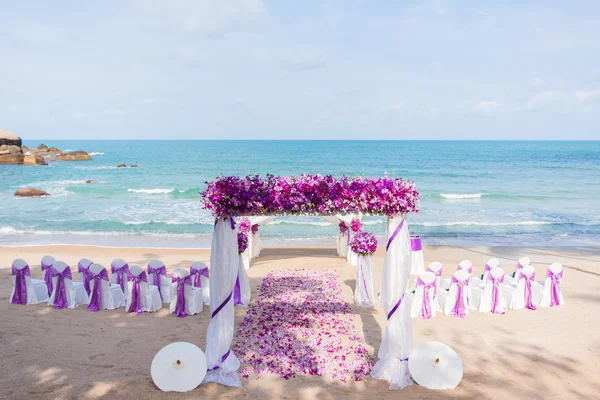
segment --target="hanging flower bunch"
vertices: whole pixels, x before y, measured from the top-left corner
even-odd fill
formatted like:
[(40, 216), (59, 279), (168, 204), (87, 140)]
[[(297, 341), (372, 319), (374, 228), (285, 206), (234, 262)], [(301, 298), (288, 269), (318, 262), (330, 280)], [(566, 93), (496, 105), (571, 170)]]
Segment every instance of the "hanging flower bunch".
[(340, 233), (345, 234), (347, 233), (348, 228), (344, 222), (342, 220), (339, 224), (339, 227)]
[(378, 178), (364, 178), (358, 177), (351, 179), (344, 176), (337, 178), (330, 175), (324, 176), (318, 175), (301, 175), (297, 177), (268, 175), (264, 178), (258, 175), (242, 177), (232, 176), (222, 176), (211, 182), (206, 182), (208, 188), (202, 192), (204, 209), (210, 209), (214, 216), (267, 215), (328, 215), (356, 213), (391, 216), (411, 212), (419, 212), (419, 196), (414, 183), (397, 178), (382, 177)]
[(251, 231), (251, 227), (250, 220), (247, 218), (245, 217), (241, 219), (238, 230), (247, 234)]
[(248, 248), (248, 235), (247, 233), (242, 231), (238, 231), (238, 253), (241, 254)]
[(252, 235), (254, 235), (258, 232), (259, 228), (259, 225), (257, 224), (253, 224), (255, 225), (251, 225), (251, 229)]
[(353, 218), (351, 222), (351, 228), (354, 233), (359, 232), (362, 228), (362, 224), (358, 218)]
[(351, 250), (356, 253), (363, 256), (373, 255), (377, 248), (377, 238), (372, 234), (364, 231), (360, 231), (353, 236), (349, 243)]

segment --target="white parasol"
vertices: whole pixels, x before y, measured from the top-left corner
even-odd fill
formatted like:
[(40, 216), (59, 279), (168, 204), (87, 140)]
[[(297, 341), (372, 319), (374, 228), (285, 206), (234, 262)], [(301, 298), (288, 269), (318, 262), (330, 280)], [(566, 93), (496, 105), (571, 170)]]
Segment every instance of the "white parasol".
[(410, 355), (408, 362), (409, 371), (413, 378), (419, 385), (433, 390), (454, 389), (460, 382), (463, 376), (463, 366), (460, 358), (456, 352), (450, 347), (443, 343), (431, 341), (421, 344), (414, 349)]
[(206, 358), (202, 350), (193, 344), (185, 342), (175, 342), (166, 346), (159, 351), (154, 358), (151, 365), (151, 375), (154, 382), (159, 389), (163, 391), (167, 391), (186, 392), (195, 389), (203, 380), (207, 371), (207, 365)]

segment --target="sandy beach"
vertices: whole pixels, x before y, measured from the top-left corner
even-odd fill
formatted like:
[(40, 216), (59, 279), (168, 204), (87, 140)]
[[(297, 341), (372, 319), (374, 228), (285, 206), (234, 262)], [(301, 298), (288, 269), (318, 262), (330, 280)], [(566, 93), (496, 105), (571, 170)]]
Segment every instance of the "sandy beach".
[[(440, 261), (444, 264), (444, 276), (448, 277), (463, 258), (474, 262), (474, 274), (482, 273), (485, 262), (493, 256), (500, 259), (505, 271), (511, 271), (517, 259), (525, 255), (530, 257), (540, 277), (550, 262), (562, 262), (565, 268), (563, 287), (566, 306), (549, 309), (509, 311), (503, 316), (471, 312), (465, 320), (439, 315), (430, 320), (414, 320), (414, 344), (432, 340), (447, 343), (458, 352), (464, 364), (464, 379), (456, 390), (435, 392), (414, 385), (399, 392), (389, 392), (387, 382), (372, 380), (344, 383), (315, 376), (298, 376), (287, 381), (277, 376), (243, 379), (244, 391), (213, 384), (203, 385), (186, 394), (162, 393), (152, 383), (149, 372), (152, 358), (160, 348), (173, 341), (188, 341), (204, 349), (209, 318), (208, 307), (199, 315), (182, 319), (171, 316), (166, 308), (157, 313), (138, 316), (120, 310), (89, 313), (84, 308), (55, 310), (44, 305), (17, 306), (8, 303), (11, 287), (9, 267), (13, 258), (24, 258), (30, 263), (33, 278), (41, 277), (39, 262), (48, 253), (74, 266), (83, 256), (107, 266), (116, 257), (124, 258), (132, 265), (146, 265), (149, 260), (159, 258), (165, 262), (169, 271), (197, 260), (209, 261), (209, 250), (153, 249), (125, 249), (82, 246), (0, 247), (0, 311), (2, 318), (0, 333), (0, 385), (4, 399), (137, 398), (230, 398), (293, 399), (386, 398), (425, 399), (450, 398), (473, 399), (570, 399), (595, 398), (600, 392), (600, 341), (595, 320), (600, 310), (600, 247), (556, 248), (476, 247), (470, 248), (435, 246), (425, 247), (425, 262)], [(255, 299), (257, 285), (270, 270), (292, 268), (333, 269), (338, 271), (346, 300), (351, 303), (355, 279), (355, 269), (336, 256), (334, 247), (266, 247), (248, 272)], [(373, 309), (354, 308), (357, 328), (363, 333), (370, 353), (376, 355), (386, 321), (380, 305)], [(376, 253), (376, 293), (379, 289), (383, 252)], [(236, 326), (243, 320), (246, 310), (236, 307)]]

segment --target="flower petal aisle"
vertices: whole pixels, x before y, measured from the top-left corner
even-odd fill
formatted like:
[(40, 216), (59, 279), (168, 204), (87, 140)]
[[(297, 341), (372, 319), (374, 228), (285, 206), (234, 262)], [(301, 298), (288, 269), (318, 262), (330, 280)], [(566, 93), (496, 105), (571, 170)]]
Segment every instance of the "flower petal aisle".
[(258, 299), (251, 305), (245, 318), (238, 328), (233, 349), (241, 363), (240, 373), (246, 378), (253, 374), (261, 375), (267, 373), (278, 374), (286, 380), (298, 374), (320, 375), (345, 382), (349, 380), (363, 380), (369, 373), (373, 364), (370, 356), (364, 346), (364, 341), (356, 328), (351, 305), (342, 299), (342, 292), (337, 273), (329, 270), (320, 271), (302, 269), (274, 271), (267, 275), (260, 286)]

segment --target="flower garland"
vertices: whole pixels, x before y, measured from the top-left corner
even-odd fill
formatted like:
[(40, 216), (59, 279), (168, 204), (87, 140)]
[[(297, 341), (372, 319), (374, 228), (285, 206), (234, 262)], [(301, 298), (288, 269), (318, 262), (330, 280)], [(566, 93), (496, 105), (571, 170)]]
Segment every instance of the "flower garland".
[(345, 234), (348, 230), (348, 228), (346, 224), (342, 221), (339, 223), (339, 227), (340, 233)]
[(248, 234), (245, 232), (240, 230), (239, 232), (238, 230), (238, 253), (241, 254), (245, 252), (248, 247), (249, 242), (248, 239)]
[(365, 178), (357, 177), (352, 179), (345, 176), (338, 178), (328, 175), (275, 176), (269, 174), (264, 178), (258, 175), (241, 177), (233, 176), (222, 176), (211, 182), (206, 182), (207, 188), (201, 193), (203, 197), (203, 208), (210, 210), (215, 217), (250, 215), (328, 215), (357, 213), (392, 216), (412, 212), (417, 213), (419, 208), (419, 196), (414, 183), (397, 178), (392, 179), (387, 177), (377, 178), (371, 177)]
[(362, 225), (361, 221), (357, 218), (353, 218), (351, 222), (351, 228), (354, 233), (358, 232), (362, 229)]
[(249, 218), (243, 217), (240, 222), (238, 230), (246, 233), (247, 235), (251, 230), (251, 226)]
[(373, 255), (377, 248), (377, 238), (372, 234), (364, 231), (360, 231), (353, 236), (349, 243), (350, 247), (352, 251), (360, 255), (365, 256)]

